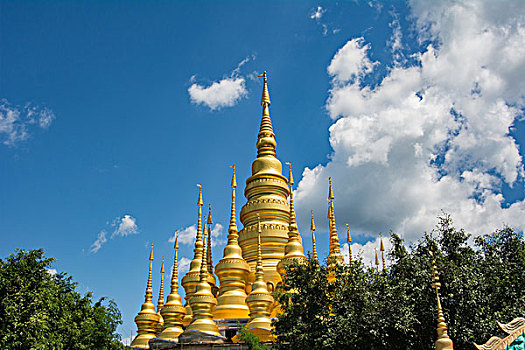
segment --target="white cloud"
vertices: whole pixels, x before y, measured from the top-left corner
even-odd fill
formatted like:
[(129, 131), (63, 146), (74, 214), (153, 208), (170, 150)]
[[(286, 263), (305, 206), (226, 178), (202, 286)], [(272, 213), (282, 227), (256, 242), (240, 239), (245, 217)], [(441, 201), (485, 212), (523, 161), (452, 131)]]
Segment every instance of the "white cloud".
[(329, 74), (332, 76), (337, 83), (344, 83), (353, 80), (359, 81), (359, 78), (372, 71), (373, 67), (376, 63), (371, 62), (368, 58), (367, 53), (370, 47), (369, 43), (365, 46), (363, 38), (357, 38), (349, 41), (336, 53), (327, 69)]
[(136, 219), (130, 215), (124, 215), (123, 217), (119, 217), (114, 220), (112, 224), (116, 228), (112, 234), (111, 238), (114, 238), (116, 236), (121, 236), (125, 237), (131, 234), (136, 234), (139, 232), (138, 227), (136, 223)]
[(241, 61), (228, 77), (224, 77), (222, 80), (216, 81), (207, 86), (195, 83), (196, 77), (194, 74), (189, 81), (193, 84), (187, 89), (192, 103), (205, 105), (212, 110), (217, 110), (226, 107), (230, 107), (235, 105), (244, 97), (248, 94), (246, 87), (246, 78), (239, 74), (241, 67), (251, 60), (255, 60), (255, 55), (247, 57)]
[(0, 99), (0, 142), (8, 146), (14, 146), (18, 143), (28, 139), (32, 131), (34, 125), (41, 129), (48, 129), (55, 118), (54, 113), (49, 109), (45, 107), (33, 105), (28, 103), (23, 107), (11, 105), (6, 99)]
[[(113, 231), (110, 237), (112, 240), (116, 237), (127, 237), (128, 235), (137, 234), (139, 233), (139, 229), (136, 223), (136, 219), (130, 215), (126, 214), (126, 215), (120, 217), (116, 217), (111, 223), (108, 222), (106, 223), (108, 231), (110, 229)], [(102, 229), (99, 233), (95, 242), (91, 245), (90, 250), (91, 253), (97, 253), (106, 242), (108, 241), (106, 229)]]
[(178, 262), (177, 268), (178, 272), (178, 274), (180, 277), (184, 275), (189, 269), (191, 263), (191, 259), (184, 257), (182, 257)]
[(315, 7), (317, 8), (312, 9), (312, 14), (311, 12), (310, 18), (316, 20), (320, 20), (323, 15), (323, 14), (327, 11), (320, 6)]
[(56, 275), (57, 274), (57, 270), (55, 269), (46, 268), (46, 272), (52, 276)]
[[(362, 37), (349, 40), (334, 56), (327, 70), (333, 78), (326, 109), (335, 121), (330, 128), (330, 143), (333, 151), (327, 164), (305, 169), (297, 191), (298, 208), (319, 210), (327, 191), (326, 177), (333, 176), (337, 217), (340, 222), (350, 222), (359, 233), (370, 235), (391, 229), (412, 240), (433, 228), (442, 210), (451, 213), (457, 225), (477, 234), (488, 233), (505, 224), (524, 230), (525, 201), (518, 201), (508, 206), (503, 206), (502, 184), (513, 186), (523, 179), (523, 164), (518, 147), (510, 132), (516, 119), (523, 117), (520, 109), (524, 107), (525, 82), (522, 78), (525, 66), (525, 2), (508, 1), (505, 6), (489, 1), (413, 1), (411, 7), (420, 41), (429, 40), (434, 43), (415, 56), (416, 64), (389, 66), (386, 77), (374, 87), (363, 84), (363, 78), (373, 71), (375, 65), (368, 57), (369, 46)], [(393, 48), (396, 41), (395, 24)], [(307, 222), (306, 216), (300, 219)]]
[[(196, 237), (196, 231), (197, 233), (196, 225), (192, 225), (179, 230), (179, 243), (187, 245), (193, 245)], [(212, 247), (219, 246), (225, 243), (225, 239), (222, 237), (224, 228), (219, 222), (212, 227)], [(168, 241), (174, 244), (175, 240), (176, 234), (173, 234)]]
[[(378, 236), (375, 240), (371, 240), (364, 244), (352, 243), (352, 257), (354, 260), (361, 259), (367, 267), (372, 261), (375, 268), (375, 254), (377, 250), (377, 252), (380, 263), (380, 269), (382, 266), (382, 258), (380, 248), (380, 239)], [(388, 266), (390, 265), (387, 255), (391, 247), (391, 243), (389, 237), (383, 237), (383, 241), (385, 250), (385, 265)], [(344, 243), (342, 246), (342, 253), (346, 262), (348, 262), (348, 253), (349, 255), (348, 243)]]
[[(180, 230), (179, 231), (179, 243), (184, 244), (193, 244), (196, 236), (197, 228), (196, 230), (196, 225), (192, 225), (187, 227)], [(170, 236), (169, 242), (173, 243), (175, 242), (176, 234), (174, 234), (171, 238)]]
[(105, 230), (101, 230), (103, 231), (100, 231), (95, 242), (91, 245), (90, 250), (91, 253), (97, 253), (101, 248), (107, 241), (106, 235), (107, 235)]

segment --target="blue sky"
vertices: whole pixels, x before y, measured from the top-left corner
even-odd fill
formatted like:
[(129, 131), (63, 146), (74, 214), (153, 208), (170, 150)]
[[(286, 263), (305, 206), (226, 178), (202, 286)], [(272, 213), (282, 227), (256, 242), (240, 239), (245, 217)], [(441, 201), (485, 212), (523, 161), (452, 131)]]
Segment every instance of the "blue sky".
[[(187, 244), (181, 244), (181, 258), (192, 258), (192, 226), (196, 220), (197, 182), (203, 185), (205, 203), (212, 203), (216, 242), (224, 242), (229, 212), (231, 164), (238, 165), (238, 210), (243, 203), (243, 185), (251, 170), (261, 110), (259, 72), (268, 71), (272, 118), (278, 144), (278, 156), (283, 162), (292, 161), (297, 185), (297, 214), (306, 251), (311, 247), (308, 229), (309, 210), (315, 210), (320, 254), (326, 254), (326, 177), (334, 177), (336, 216), (342, 239), (345, 223), (349, 222), (355, 243), (351, 249), (370, 259), (379, 232), (398, 231), (410, 242), (432, 229), (441, 210), (449, 211), (458, 225), (477, 235), (508, 225), (523, 231), (525, 212), (522, 151), (525, 134), (523, 115), (525, 85), (522, 78), (525, 67), (525, 5), (521, 2), (448, 1), (230, 2), (40, 2), (0, 1), (0, 211), (1, 257), (19, 249), (44, 248), (48, 256), (57, 257), (54, 268), (72, 274), (82, 290), (115, 299), (123, 313), (124, 323), (120, 330), (125, 337), (136, 330), (133, 320), (143, 299), (147, 269), (148, 242), (155, 242), (156, 271), (162, 254), (171, 265), (173, 257), (171, 238), (175, 229), (184, 230)], [(222, 257), (222, 244), (214, 246), (214, 262)], [(160, 279), (155, 275), (155, 294)]]

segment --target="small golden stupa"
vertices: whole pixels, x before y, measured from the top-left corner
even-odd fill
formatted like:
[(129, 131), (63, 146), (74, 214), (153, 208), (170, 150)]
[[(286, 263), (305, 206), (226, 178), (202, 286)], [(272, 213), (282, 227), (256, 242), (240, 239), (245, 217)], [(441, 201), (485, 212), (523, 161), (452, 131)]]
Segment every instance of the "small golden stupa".
[(178, 267), (177, 263), (178, 257), (178, 233), (177, 231), (174, 247), (175, 251), (170, 290), (170, 294), (167, 296), (167, 300), (160, 312), (164, 322), (164, 327), (162, 331), (158, 336), (158, 338), (177, 342), (179, 335), (183, 332), (182, 321), (186, 313), (186, 310), (182, 304), (180, 295), (178, 293)]
[(334, 202), (335, 197), (333, 192), (332, 185), (331, 177), (328, 178), (329, 184), (329, 192), (328, 196), (329, 206), (328, 214), (330, 237), (329, 252), (327, 261), (328, 261), (329, 266), (334, 266), (334, 264), (343, 264), (344, 262), (343, 257), (340, 250), (339, 238), (338, 237), (335, 217)]
[[(195, 239), (194, 257), (190, 265), (190, 269), (182, 279), (181, 283), (185, 291), (186, 309), (186, 315), (184, 316), (183, 323), (186, 327), (192, 320), (192, 310), (189, 304), (189, 301), (195, 291), (198, 284), (199, 284), (201, 271), (201, 264), (204, 251), (204, 246), (202, 236), (202, 208), (203, 204), (202, 193), (202, 187), (199, 183), (199, 193), (197, 205), (198, 207), (198, 216), (196, 240)], [(215, 285), (215, 278), (210, 274), (208, 274), (208, 283), (214, 287)]]
[(346, 225), (347, 229), (347, 241), (349, 252), (349, 265), (353, 264), (352, 263), (352, 250), (351, 246), (352, 240), (349, 227), (349, 226), (348, 222)]
[(153, 251), (153, 244), (152, 242), (149, 260), (150, 261), (148, 278), (145, 296), (145, 301), (142, 305), (141, 310), (135, 318), (138, 330), (138, 334), (134, 339), (131, 344), (132, 347), (149, 349), (149, 340), (155, 338), (156, 334), (156, 327), (159, 321), (159, 315), (155, 310), (155, 306), (152, 302), (152, 273)]
[[(193, 312), (192, 320), (180, 337), (180, 341), (186, 343), (197, 342), (201, 342), (205, 341), (218, 343), (222, 342), (226, 339), (220, 334), (217, 326), (213, 319), (213, 312), (217, 302), (215, 297), (212, 292), (212, 287), (208, 281), (209, 274), (207, 270), (207, 265), (206, 250), (203, 250), (200, 271), (200, 280), (196, 287), (195, 291), (190, 298), (189, 303)], [(206, 227), (203, 236), (203, 241), (206, 241)]]
[(217, 306), (214, 312), (214, 318), (225, 321), (232, 320), (235, 324), (238, 319), (249, 319), (249, 309), (246, 303), (246, 282), (250, 273), (250, 268), (242, 256), (242, 250), (238, 243), (238, 232), (236, 222), (235, 197), (235, 190), (237, 186), (235, 170), (235, 165), (232, 165), (233, 171), (231, 184), (232, 192), (230, 223), (228, 231), (228, 241), (224, 249), (224, 256), (217, 264), (215, 268), (215, 272), (220, 282), (220, 287), (217, 299)]
[(264, 280), (264, 274), (262, 261), (261, 240), (261, 229), (259, 224), (258, 231), (257, 256), (256, 273), (256, 278), (251, 291), (246, 300), (247, 303), (250, 310), (250, 320), (246, 325), (246, 329), (258, 337), (260, 341), (270, 341), (274, 339), (274, 337), (271, 332), (272, 330), (270, 315), (270, 308), (274, 302), (274, 299), (269, 291), (268, 291), (266, 282)]
[(297, 225), (293, 199), (293, 191), (292, 187), (294, 183), (293, 178), (291, 166), (291, 162), (287, 162), (290, 168), (289, 173), (289, 178), (288, 182), (290, 187), (290, 215), (289, 224), (288, 241), (285, 247), (285, 255), (280, 261), (277, 266), (277, 270), (281, 276), (284, 276), (286, 272), (286, 266), (292, 264), (294, 261), (303, 262), (307, 259), (303, 252), (303, 248), (300, 240), (300, 236)]

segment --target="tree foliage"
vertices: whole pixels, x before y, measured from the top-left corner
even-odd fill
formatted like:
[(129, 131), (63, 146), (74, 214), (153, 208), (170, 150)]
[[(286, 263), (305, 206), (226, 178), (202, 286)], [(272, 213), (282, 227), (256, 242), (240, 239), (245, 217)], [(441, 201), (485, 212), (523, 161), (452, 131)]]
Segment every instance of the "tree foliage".
[[(275, 293), (284, 313), (274, 322), (276, 335), (283, 348), (304, 349), (433, 349), (436, 338), (437, 308), (435, 292), (431, 286), (432, 275), (430, 249), (434, 251), (442, 285), (440, 294), (450, 335), (457, 349), (468, 349), (473, 347), (472, 342), (483, 343), (498, 332), (496, 321), (507, 322), (524, 314), (525, 298), (525, 243), (522, 233), (518, 233), (507, 227), (490, 234), (473, 239), (461, 229), (455, 229), (449, 216), (440, 217), (436, 229), (408, 248), (397, 234), (391, 233), (392, 248), (388, 255), (390, 266), (386, 272), (379, 272), (354, 259), (352, 266), (341, 266), (332, 270), (310, 259), (307, 264), (293, 266), (288, 269), (283, 286)], [(336, 276), (335, 280), (329, 282), (329, 275)]]
[(123, 349), (115, 330), (121, 322), (121, 315), (115, 303), (111, 300), (106, 302), (103, 298), (93, 303), (91, 299), (92, 294), (81, 295), (75, 291), (76, 283), (64, 273), (50, 273), (49, 267), (54, 259), (45, 257), (42, 249), (28, 251), (18, 250), (4, 260), (0, 259), (0, 349), (70, 349), (74, 350), (93, 349)]

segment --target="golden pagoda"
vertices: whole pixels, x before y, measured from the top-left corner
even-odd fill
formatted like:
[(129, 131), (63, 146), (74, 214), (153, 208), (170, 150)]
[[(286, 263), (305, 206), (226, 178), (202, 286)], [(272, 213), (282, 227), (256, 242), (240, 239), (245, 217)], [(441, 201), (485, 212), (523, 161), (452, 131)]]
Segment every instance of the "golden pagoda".
[[(195, 291), (189, 300), (189, 303), (193, 312), (192, 320), (180, 337), (180, 341), (185, 343), (204, 342), (222, 343), (225, 339), (219, 332), (218, 328), (213, 319), (213, 312), (217, 302), (215, 297), (212, 292), (212, 287), (208, 281), (209, 277), (207, 266), (206, 250), (203, 250), (200, 269), (200, 279)], [(206, 240), (206, 229), (203, 235), (203, 241)]]
[(242, 255), (251, 268), (250, 282), (254, 280), (254, 272), (256, 268), (257, 258), (258, 225), (257, 214), (261, 221), (261, 244), (264, 279), (269, 285), (272, 292), (281, 278), (275, 267), (285, 254), (285, 247), (288, 242), (289, 214), (289, 205), (287, 199), (289, 192), (287, 180), (282, 174), (282, 164), (276, 157), (276, 143), (269, 112), (270, 101), (268, 89), (266, 72), (263, 73), (263, 91), (261, 100), (262, 110), (262, 117), (256, 145), (257, 149), (257, 157), (252, 164), (252, 174), (246, 181), (245, 196), (248, 202), (241, 208), (240, 219), (244, 227), (239, 233), (239, 244), (242, 250)]
[(258, 225), (257, 259), (255, 283), (253, 283), (252, 290), (248, 296), (246, 302), (250, 310), (250, 321), (247, 323), (245, 328), (250, 332), (258, 337), (260, 341), (270, 341), (275, 339), (271, 332), (272, 330), (270, 315), (270, 308), (274, 302), (274, 299), (268, 290), (267, 285), (264, 279), (264, 274), (262, 262), (261, 237), (261, 228), (259, 223)]
[(163, 286), (165, 267), (164, 269), (164, 257), (162, 257), (161, 272), (160, 270), (161, 276), (161, 282), (159, 290), (159, 295), (157, 305), (157, 313), (159, 316), (159, 321), (156, 326), (156, 333), (157, 335), (161, 333), (161, 332), (164, 327), (164, 321), (162, 316), (160, 312), (164, 305), (164, 301)]
[(245, 291), (246, 287), (246, 282), (250, 273), (250, 267), (242, 256), (242, 251), (238, 241), (238, 231), (236, 223), (235, 196), (235, 190), (237, 186), (235, 170), (235, 165), (232, 165), (233, 171), (231, 184), (232, 192), (230, 222), (228, 233), (228, 241), (224, 249), (224, 253), (223, 257), (217, 264), (215, 268), (215, 272), (220, 281), (220, 285), (217, 300), (217, 306), (214, 312), (214, 318), (222, 321), (218, 321), (219, 325), (222, 323), (227, 323), (230, 319), (235, 325), (239, 319), (249, 319), (249, 309), (246, 303), (247, 295)]
[(294, 261), (303, 262), (307, 259), (303, 252), (303, 248), (299, 238), (300, 236), (297, 225), (296, 220), (293, 198), (293, 191), (292, 187), (294, 183), (293, 178), (291, 166), (291, 162), (287, 162), (290, 168), (289, 173), (289, 178), (288, 182), (290, 187), (290, 217), (289, 222), (288, 241), (285, 247), (285, 255), (279, 262), (277, 266), (277, 270), (281, 276), (284, 276), (286, 272), (286, 266), (292, 264)]
[(164, 327), (162, 331), (158, 336), (158, 338), (177, 342), (179, 335), (183, 332), (182, 321), (186, 313), (186, 310), (182, 304), (180, 295), (178, 293), (178, 268), (177, 264), (178, 256), (178, 233), (177, 231), (174, 247), (175, 251), (170, 290), (170, 293), (167, 297), (166, 302), (160, 312), (164, 322)]
[[(204, 246), (202, 236), (202, 208), (203, 204), (202, 195), (202, 187), (199, 183), (199, 193), (197, 205), (198, 207), (198, 214), (197, 229), (194, 252), (194, 257), (190, 265), (190, 269), (182, 279), (181, 283), (185, 291), (186, 311), (183, 321), (184, 326), (186, 326), (192, 321), (192, 310), (189, 304), (189, 301), (194, 293), (198, 284), (199, 284), (201, 271), (201, 263), (204, 250)], [(215, 279), (212, 274), (208, 274), (208, 282), (213, 288), (215, 285)]]
[(156, 334), (156, 326), (159, 321), (159, 315), (155, 310), (155, 306), (152, 302), (152, 273), (153, 251), (153, 244), (152, 242), (149, 260), (150, 261), (148, 278), (145, 296), (145, 301), (142, 305), (141, 310), (135, 318), (138, 330), (138, 334), (131, 343), (131, 347), (147, 349), (149, 348), (149, 340), (155, 338)]

